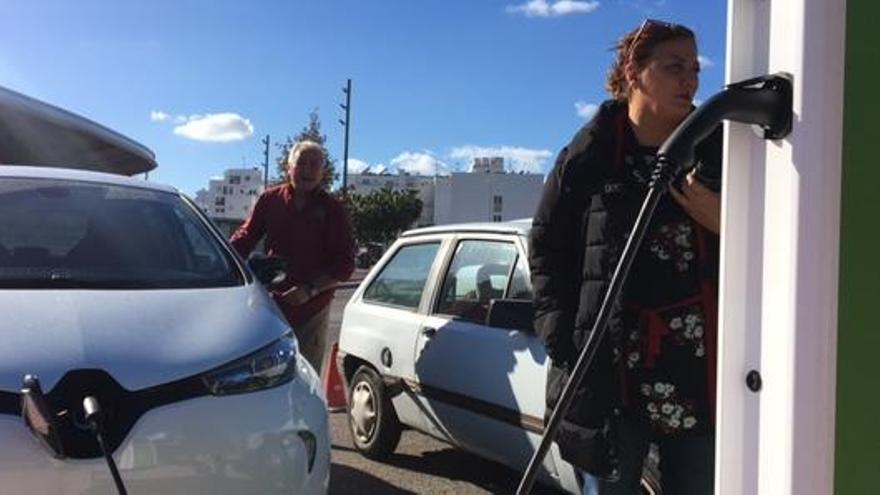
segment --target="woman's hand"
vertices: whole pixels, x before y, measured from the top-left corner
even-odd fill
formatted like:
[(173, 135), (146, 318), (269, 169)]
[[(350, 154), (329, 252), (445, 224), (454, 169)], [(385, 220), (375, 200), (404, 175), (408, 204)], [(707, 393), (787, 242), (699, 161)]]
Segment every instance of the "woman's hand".
[(720, 230), (720, 194), (712, 191), (699, 182), (691, 172), (687, 175), (681, 186), (681, 191), (670, 185), (670, 193), (673, 197), (695, 221), (717, 235)]

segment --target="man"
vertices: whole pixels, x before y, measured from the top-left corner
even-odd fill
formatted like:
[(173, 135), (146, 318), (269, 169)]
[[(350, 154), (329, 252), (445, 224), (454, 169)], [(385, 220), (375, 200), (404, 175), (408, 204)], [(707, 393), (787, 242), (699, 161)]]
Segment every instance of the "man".
[(287, 262), (287, 277), (275, 298), (297, 336), (301, 352), (317, 371), (321, 371), (326, 344), (330, 305), (337, 282), (348, 280), (354, 268), (354, 245), (350, 217), (342, 203), (328, 194), (321, 186), (325, 163), (324, 151), (316, 142), (302, 140), (292, 148), (288, 156), (288, 183), (268, 189), (260, 196), (249, 218), (233, 233), (230, 242), (240, 255), (246, 258), (264, 236), (267, 254), (281, 257)]

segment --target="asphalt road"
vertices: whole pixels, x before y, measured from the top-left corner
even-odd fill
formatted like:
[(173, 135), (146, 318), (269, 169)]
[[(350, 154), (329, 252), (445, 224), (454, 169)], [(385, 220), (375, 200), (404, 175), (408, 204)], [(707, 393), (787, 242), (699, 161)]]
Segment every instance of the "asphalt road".
[[(330, 418), (332, 445), (332, 466), (329, 493), (333, 495), (340, 494), (485, 494), (514, 493), (519, 482), (520, 474), (500, 464), (489, 461), (455, 448), (450, 445), (414, 431), (405, 431), (396, 452), (388, 459), (381, 463), (367, 459), (355, 451), (352, 444), (345, 413), (331, 413)], [(353, 288), (338, 290), (331, 309), (330, 324), (330, 342), (337, 340), (344, 305), (354, 292)], [(535, 487), (533, 494), (547, 495), (560, 493), (541, 487)], [(357, 280), (363, 277), (363, 271), (358, 271), (352, 279)]]

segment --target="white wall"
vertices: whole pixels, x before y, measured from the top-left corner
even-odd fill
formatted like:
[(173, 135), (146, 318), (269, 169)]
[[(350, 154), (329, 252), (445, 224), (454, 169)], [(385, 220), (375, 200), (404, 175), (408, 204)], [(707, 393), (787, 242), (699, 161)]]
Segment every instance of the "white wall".
[[(533, 216), (540, 198), (544, 177), (538, 174), (496, 173), (454, 173), (450, 176), (438, 178), (435, 191), (435, 200), (434, 223), (438, 225), (450, 223), (506, 221)], [(495, 211), (493, 199), (496, 195), (502, 198), (500, 211)]]
[[(794, 75), (794, 121), (791, 135), (778, 142), (761, 141), (744, 124), (727, 125), (722, 220), (722, 261), (720, 311), (716, 494), (823, 495), (833, 493), (837, 296), (845, 12), (845, 0), (781, 0), (773, 2), (734, 0), (729, 3), (727, 77), (729, 83), (780, 70)], [(764, 387), (758, 392), (748, 391), (743, 380), (750, 369), (761, 372)]]

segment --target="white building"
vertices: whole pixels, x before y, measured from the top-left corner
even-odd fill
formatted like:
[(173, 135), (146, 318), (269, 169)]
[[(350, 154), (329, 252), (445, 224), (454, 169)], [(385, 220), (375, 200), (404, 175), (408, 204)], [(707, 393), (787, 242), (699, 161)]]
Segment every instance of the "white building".
[(540, 174), (509, 172), (504, 171), (503, 158), (493, 157), (491, 158), (476, 158), (471, 173), (453, 173), (449, 176), (438, 177), (435, 184), (434, 201), (434, 223), (438, 225), (452, 223), (482, 221), (498, 222), (530, 217), (534, 214), (542, 191), (544, 176)]
[(423, 204), (421, 216), (416, 222), (416, 226), (434, 225), (434, 185), (435, 177), (431, 176), (415, 175), (404, 172), (400, 174), (393, 175), (388, 173), (370, 173), (368, 170), (359, 174), (349, 174), (347, 179), (350, 192), (357, 194), (367, 194), (386, 187), (396, 190), (406, 190), (411, 189), (416, 190)]
[(209, 182), (208, 189), (201, 189), (196, 194), (195, 202), (213, 220), (242, 221), (248, 217), (257, 199), (263, 190), (263, 174), (261, 170), (254, 168), (245, 169), (229, 169), (225, 170), (222, 177), (212, 178)]
[(479, 157), (474, 160), (471, 172), (454, 173), (446, 176), (428, 176), (403, 173), (394, 175), (385, 172), (352, 174), (348, 175), (348, 183), (354, 194), (365, 194), (387, 187), (398, 190), (415, 189), (423, 203), (422, 214), (414, 226), (437, 225), (453, 223), (479, 221), (492, 221), (497, 222), (533, 216), (542, 190), (544, 177), (540, 174), (505, 172), (503, 157)]
[(479, 173), (491, 173), (498, 174), (505, 173), (503, 157), (476, 157), (472, 167), (472, 173), (478, 174)]

